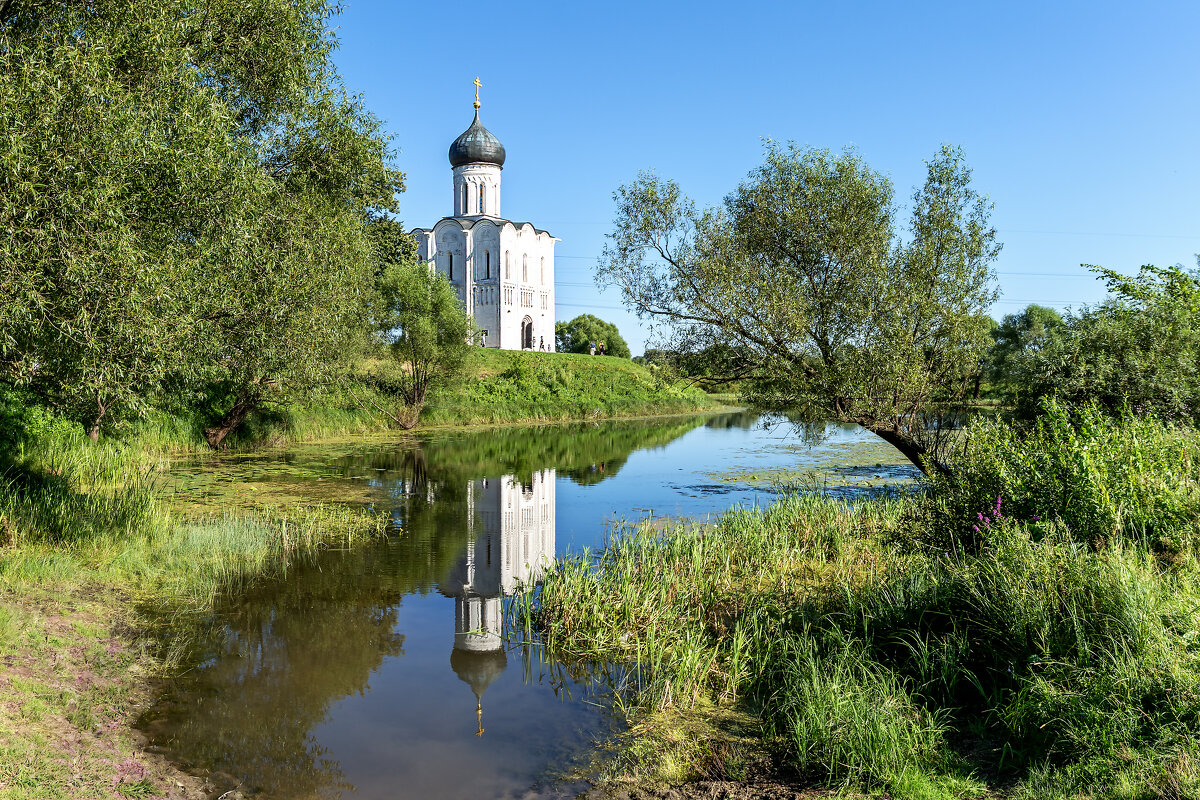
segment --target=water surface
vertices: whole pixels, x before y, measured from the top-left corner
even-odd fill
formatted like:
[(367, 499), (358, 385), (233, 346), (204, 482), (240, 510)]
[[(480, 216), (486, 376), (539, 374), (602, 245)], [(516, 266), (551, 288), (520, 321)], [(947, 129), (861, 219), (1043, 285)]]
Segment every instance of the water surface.
[(552, 559), (602, 545), (613, 524), (651, 517), (704, 517), (735, 505), (766, 504), (782, 482), (813, 482), (835, 493), (859, 493), (913, 478), (913, 470), (876, 438), (851, 427), (827, 426), (823, 442), (805, 443), (780, 420), (748, 412), (625, 422), (501, 428), (188, 460), (175, 465), (170, 478), (181, 514), (211, 513), (235, 505), (340, 502), (388, 511), (398, 531), (393, 536), (352, 550), (327, 551), (223, 604), (192, 667), (144, 722), (153, 743), (193, 770), (223, 772), (247, 791), (278, 798), (524, 798), (573, 796), (582, 786), (562, 778), (621, 724), (605, 710), (603, 689), (573, 678), (532, 644), (517, 642), (503, 628), (505, 600), (521, 583), (533, 583)]

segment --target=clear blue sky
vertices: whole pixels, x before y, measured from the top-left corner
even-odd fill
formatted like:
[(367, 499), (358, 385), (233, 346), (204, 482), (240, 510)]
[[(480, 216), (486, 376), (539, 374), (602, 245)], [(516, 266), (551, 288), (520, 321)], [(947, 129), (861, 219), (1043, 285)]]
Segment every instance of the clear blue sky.
[(556, 249), (558, 319), (589, 311), (616, 323), (636, 354), (643, 350), (644, 331), (612, 290), (601, 294), (593, 284), (594, 264), (613, 222), (613, 190), (647, 168), (673, 179), (701, 206), (715, 206), (761, 161), (761, 137), (835, 149), (853, 144), (874, 168), (891, 176), (901, 199), (923, 180), (924, 163), (944, 141), (964, 146), (977, 189), (994, 201), (993, 222), (1005, 247), (996, 265), (1003, 297), (991, 311), (997, 319), (1032, 302), (1064, 309), (1102, 300), (1105, 288), (1080, 264), (1096, 263), (1132, 273), (1143, 263), (1194, 265), (1200, 238), (1200, 2), (688, 2), (594, 2), (412, 3), (347, 0), (345, 12), (333, 21), (341, 44), (336, 59), (348, 88), (361, 94), (392, 135), (409, 189), (400, 197), (405, 226), (426, 226), (452, 211), (448, 145), (472, 121), (473, 78), (481, 78), (482, 120), (506, 147), (502, 211), (509, 219), (529, 221), (563, 239)]

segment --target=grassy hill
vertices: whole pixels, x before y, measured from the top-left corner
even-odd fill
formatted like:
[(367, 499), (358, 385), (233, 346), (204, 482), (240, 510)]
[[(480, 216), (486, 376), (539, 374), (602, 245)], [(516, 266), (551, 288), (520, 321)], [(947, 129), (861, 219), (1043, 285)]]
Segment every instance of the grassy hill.
[[(656, 372), (625, 359), (584, 355), (475, 349), (462, 377), (452, 385), (432, 391), (416, 427), (581, 420), (674, 414), (717, 407), (718, 403), (694, 386), (661, 378)], [(364, 360), (346, 379), (254, 412), (227, 441), (228, 446), (241, 448), (382, 432), (399, 427), (384, 411), (398, 412), (400, 398), (379, 392), (375, 378), (386, 378), (400, 368), (387, 357)], [(117, 435), (152, 451), (206, 450), (202, 430), (215, 418), (212, 409), (178, 408), (153, 413), (147, 418), (124, 426)]]
[(434, 394), (421, 418), (421, 425), (588, 419), (677, 413), (715, 405), (703, 392), (695, 388), (662, 380), (645, 368), (626, 359), (572, 354), (481, 350), (476, 352), (466, 380), (456, 386)]

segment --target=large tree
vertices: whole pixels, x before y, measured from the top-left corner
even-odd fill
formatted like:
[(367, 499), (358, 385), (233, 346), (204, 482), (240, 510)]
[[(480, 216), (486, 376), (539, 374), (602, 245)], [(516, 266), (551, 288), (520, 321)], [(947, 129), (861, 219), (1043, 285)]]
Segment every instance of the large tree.
[(590, 314), (582, 314), (567, 322), (558, 322), (555, 326), (556, 346), (557, 352), (588, 353), (592, 345), (603, 343), (605, 354), (623, 358), (631, 358), (629, 347), (620, 334), (616, 326)]
[[(4, 2), (0, 8), (0, 308), (0, 381), (28, 387), (50, 405), (80, 420), (94, 437), (116, 415), (133, 413), (153, 401), (165, 379), (193, 395), (206, 393), (235, 411), (252, 408), (264, 387), (296, 386), (314, 378), (343, 333), (333, 327), (356, 315), (330, 307), (370, 295), (362, 225), (373, 209), (391, 208), (403, 177), (389, 165), (388, 145), (377, 121), (343, 90), (329, 58), (335, 43), (326, 25), (333, 6), (325, 0), (150, 0), (66, 0), (60, 3)], [(234, 419), (227, 415), (211, 438), (216, 445)]]
[(1005, 316), (1000, 324), (992, 330), (993, 344), (988, 353), (986, 371), (988, 378), (996, 389), (1011, 401), (1028, 392), (1021, 374), (1025, 372), (1024, 364), (1052, 342), (1053, 337), (1065, 329), (1064, 319), (1056, 310), (1035, 304), (1031, 304), (1022, 311)]
[(890, 180), (871, 169), (853, 149), (837, 153), (767, 142), (764, 162), (715, 210), (699, 212), (674, 183), (646, 173), (616, 191), (617, 217), (599, 266), (598, 282), (619, 287), (626, 303), (675, 349), (694, 353), (717, 344), (737, 357), (723, 366), (728, 378), (743, 380), (753, 401), (768, 407), (798, 409), (807, 419), (829, 418), (856, 423), (884, 438), (920, 468), (940, 467), (946, 427), (939, 419), (965, 394), (988, 341), (976, 318), (996, 297), (991, 264), (1000, 249), (989, 221), (990, 204), (973, 189), (961, 150), (946, 146), (928, 164), (926, 183), (914, 193), (907, 235), (902, 235)]

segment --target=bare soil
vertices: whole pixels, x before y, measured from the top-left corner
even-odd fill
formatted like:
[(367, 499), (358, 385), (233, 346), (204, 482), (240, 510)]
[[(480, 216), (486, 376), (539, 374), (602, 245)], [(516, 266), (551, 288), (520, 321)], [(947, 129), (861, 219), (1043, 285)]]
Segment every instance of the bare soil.
[(773, 780), (732, 781), (716, 780), (691, 782), (675, 786), (650, 788), (606, 787), (594, 789), (585, 796), (589, 800), (810, 800), (814, 798), (829, 797), (833, 794), (827, 790), (808, 789)]

